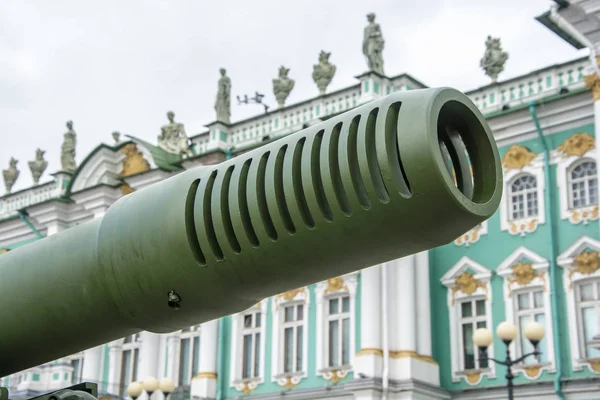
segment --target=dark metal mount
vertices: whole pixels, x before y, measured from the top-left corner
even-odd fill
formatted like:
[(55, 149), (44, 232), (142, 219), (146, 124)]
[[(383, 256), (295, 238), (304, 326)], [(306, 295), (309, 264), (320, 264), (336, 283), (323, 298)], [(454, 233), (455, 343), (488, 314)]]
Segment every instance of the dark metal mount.
[(268, 105), (263, 103), (262, 101), (265, 95), (258, 92), (255, 92), (255, 96), (250, 98), (248, 95), (243, 95), (243, 97), (237, 96), (238, 104), (238, 105), (245, 104), (259, 104), (263, 105), (264, 109), (264, 111), (266, 114), (269, 108), (269, 106)]
[[(97, 384), (93, 383), (86, 382), (78, 384), (31, 398), (28, 400), (97, 400)], [(0, 387), (0, 400), (9, 400), (9, 393), (7, 388)]]

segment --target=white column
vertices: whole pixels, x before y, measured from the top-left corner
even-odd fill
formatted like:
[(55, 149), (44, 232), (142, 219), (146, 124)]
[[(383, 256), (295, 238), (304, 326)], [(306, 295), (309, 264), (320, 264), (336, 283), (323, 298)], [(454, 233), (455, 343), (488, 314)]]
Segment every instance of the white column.
[(178, 333), (175, 333), (168, 336), (167, 337), (167, 377), (171, 378), (175, 382), (177, 387), (178, 377), (178, 363), (179, 357), (180, 337)]
[(218, 334), (218, 329), (219, 319), (204, 323), (201, 327), (200, 350), (199, 371), (198, 375), (192, 378), (190, 396), (193, 398), (216, 398), (217, 370)]
[(153, 333), (144, 331), (140, 333), (141, 342), (138, 363), (138, 380), (142, 381), (150, 376), (160, 380), (158, 366), (160, 343), (160, 335)]
[(416, 275), (416, 305), (417, 327), (417, 353), (421, 356), (426, 358), (432, 356), (431, 329), (430, 287), (429, 276), (429, 254), (427, 250), (416, 255), (416, 261), (415, 265)]
[(395, 269), (396, 275), (396, 279), (395, 284), (397, 296), (397, 302), (391, 310), (395, 310), (395, 316), (397, 331), (392, 336), (396, 337), (397, 347), (392, 347), (391, 350), (399, 351), (398, 355), (409, 355), (416, 352), (416, 321), (415, 286), (416, 282), (415, 275), (415, 256), (411, 255), (397, 260), (389, 265)]
[(356, 370), (357, 374), (364, 374), (367, 378), (381, 377), (382, 371), (382, 359), (383, 353), (382, 349), (381, 322), (381, 290), (382, 286), (380, 271), (381, 266), (379, 265), (364, 269), (361, 273), (361, 305), (361, 349), (356, 356)]
[(123, 340), (121, 339), (109, 343), (109, 367), (108, 388), (108, 392), (115, 395), (119, 395), (120, 390), (119, 389), (121, 369), (122, 355), (122, 344)]
[(101, 365), (104, 345), (100, 345), (90, 349), (85, 350), (84, 353), (82, 375), (81, 380), (84, 382), (88, 382), (97, 383), (101, 382)]

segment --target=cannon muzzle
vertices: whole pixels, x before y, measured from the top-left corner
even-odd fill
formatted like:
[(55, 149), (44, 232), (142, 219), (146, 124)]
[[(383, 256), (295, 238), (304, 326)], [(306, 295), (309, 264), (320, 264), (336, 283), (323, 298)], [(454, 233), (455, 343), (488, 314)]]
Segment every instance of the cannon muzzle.
[(494, 214), (501, 200), (502, 174), (497, 148), (487, 123), (470, 99), (456, 90), (445, 88), (394, 93), (217, 165), (194, 168), (116, 200), (104, 216), (0, 256), (0, 377), (144, 330), (163, 334), (244, 310), (265, 297), (449, 243)]

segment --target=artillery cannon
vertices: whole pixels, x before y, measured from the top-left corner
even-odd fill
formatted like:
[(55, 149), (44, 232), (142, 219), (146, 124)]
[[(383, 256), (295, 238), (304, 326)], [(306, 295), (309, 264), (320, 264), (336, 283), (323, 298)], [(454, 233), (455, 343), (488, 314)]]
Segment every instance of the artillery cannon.
[(74, 227), (0, 256), (0, 377), (144, 330), (165, 333), (244, 310), (265, 297), (446, 244), (493, 215), (499, 205), (502, 188), (502, 174), (498, 152), (488, 125), (474, 104), (463, 94), (453, 89), (443, 88), (394, 93), (222, 163), (192, 169), (128, 195), (115, 202), (101, 218)]

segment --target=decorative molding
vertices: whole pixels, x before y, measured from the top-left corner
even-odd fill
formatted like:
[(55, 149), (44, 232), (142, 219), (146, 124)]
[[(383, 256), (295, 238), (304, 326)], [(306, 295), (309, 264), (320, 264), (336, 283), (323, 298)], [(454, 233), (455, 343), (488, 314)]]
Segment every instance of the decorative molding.
[(259, 383), (255, 380), (246, 380), (234, 384), (235, 389), (239, 392), (244, 393), (242, 394), (247, 395), (251, 392), (255, 390)]
[(125, 177), (136, 174), (148, 171), (150, 170), (150, 165), (142, 153), (138, 149), (136, 143), (131, 143), (124, 146), (120, 151), (125, 154), (125, 158), (122, 163), (122, 170), (120, 174), (121, 177)]
[[(530, 160), (527, 165), (520, 168), (504, 168), (504, 189), (502, 195), (500, 206), (500, 226), (502, 231), (507, 231), (512, 235), (518, 235), (523, 237), (536, 231), (539, 225), (545, 224), (545, 199), (544, 195), (545, 185), (543, 161), (543, 154), (539, 154)], [(518, 219), (511, 219), (510, 203), (509, 198), (511, 194), (510, 187), (515, 180), (520, 178), (525, 175), (529, 175), (534, 177), (536, 181), (537, 205), (537, 215)]]
[(342, 291), (347, 291), (349, 290), (347, 285), (345, 285), (344, 279), (341, 277), (334, 277), (336, 278), (332, 278), (327, 281), (327, 287), (324, 292), (324, 295), (328, 295), (326, 294), (331, 293)]
[(121, 193), (124, 196), (134, 192), (135, 190), (129, 184), (125, 183), (121, 185), (120, 186), (119, 188)]
[(600, 272), (597, 258), (600, 251), (600, 241), (596, 240), (584, 235), (575, 242), (557, 258), (557, 264), (563, 268), (563, 284), (566, 295), (567, 309), (567, 317), (572, 368), (575, 371), (579, 371), (586, 367), (595, 372), (593, 368), (597, 367), (600, 373), (600, 359), (596, 360), (592, 360), (586, 359), (585, 353), (582, 353), (582, 338), (579, 330), (575, 285), (582, 281), (592, 278), (600, 280)]
[(592, 92), (593, 97), (594, 101), (596, 101), (600, 100), (600, 78), (595, 72), (591, 74), (584, 76), (585, 87)]
[(8, 252), (9, 250), (10, 252), (10, 250), (6, 248), (2, 248), (1, 250), (0, 248), (0, 254), (4, 254)]
[(306, 289), (307, 288), (303, 287), (301, 288), (293, 289), (278, 295), (278, 298), (279, 302), (284, 301), (291, 301), (295, 299), (297, 297), (302, 294), (305, 294)]
[[(521, 245), (507, 257), (496, 269), (497, 274), (504, 279), (503, 292), (506, 320), (511, 322), (518, 326), (518, 322), (515, 313), (516, 296), (520, 293), (543, 288), (543, 294), (546, 334), (545, 338), (546, 348), (541, 351), (548, 355), (548, 363), (537, 365), (537, 373), (533, 365), (522, 364), (515, 367), (528, 379), (537, 379), (543, 370), (555, 372), (553, 325), (548, 321), (552, 321), (552, 314), (550, 294), (547, 284), (547, 274), (549, 266), (549, 260)], [(517, 356), (520, 354), (519, 348), (520, 342), (523, 338), (519, 337), (510, 344), (510, 351)]]
[(587, 224), (591, 221), (598, 220), (600, 216), (598, 204), (595, 204), (575, 209), (570, 208), (570, 202), (571, 190), (569, 186), (569, 176), (572, 170), (582, 163), (589, 161), (596, 163), (598, 151), (594, 146), (581, 155), (566, 155), (563, 152), (555, 151), (553, 155), (556, 165), (556, 175), (560, 208), (560, 218), (568, 220), (571, 224)]
[(557, 151), (562, 153), (564, 158), (566, 158), (569, 156), (575, 156), (580, 157), (589, 151), (595, 148), (595, 139), (591, 135), (586, 132), (578, 132), (563, 141), (563, 143), (557, 147)]
[(591, 371), (595, 373), (600, 373), (600, 359), (590, 359), (586, 361)]
[(470, 230), (459, 237), (453, 243), (458, 246), (462, 246), (469, 247), (474, 244), (478, 242), (481, 237), (487, 235), (488, 231), (488, 224), (487, 220), (480, 224)]
[(525, 147), (520, 145), (512, 145), (504, 155), (502, 159), (502, 165), (507, 169), (521, 169), (526, 166), (530, 165), (532, 161), (536, 158), (536, 154), (532, 152)]
[(367, 355), (373, 355), (381, 357), (383, 357), (383, 351), (382, 349), (374, 348), (362, 348), (357, 354), (356, 352), (356, 357), (366, 356)]
[(303, 376), (291, 375), (287, 375), (277, 379), (277, 383), (283, 388), (288, 390), (293, 388), (297, 386), (301, 380)]
[[(461, 342), (459, 329), (460, 301), (481, 298), (485, 299), (486, 321), (487, 326), (492, 326), (492, 314), (491, 303), (492, 293), (490, 282), (492, 275), (492, 271), (478, 263), (468, 257), (464, 256), (441, 278), (441, 283), (448, 288), (447, 293), (447, 305), (449, 313), (450, 343), (452, 378), (452, 382), (458, 382), (462, 379), (466, 380), (470, 385), (479, 383), (482, 374), (491, 378), (495, 377), (495, 366), (491, 365), (490, 369), (473, 371), (464, 371), (460, 361), (461, 355)], [(494, 351), (493, 344), (487, 349), (492, 355)]]
[(323, 372), (322, 375), (325, 380), (330, 381), (334, 384), (336, 384), (339, 382), (343, 380), (347, 377), (349, 370), (347, 369), (334, 369), (332, 370), (328, 370)]
[(193, 380), (206, 379), (212, 379), (216, 380), (218, 376), (216, 372), (199, 372), (197, 375), (192, 378)]

